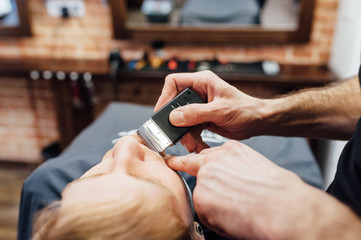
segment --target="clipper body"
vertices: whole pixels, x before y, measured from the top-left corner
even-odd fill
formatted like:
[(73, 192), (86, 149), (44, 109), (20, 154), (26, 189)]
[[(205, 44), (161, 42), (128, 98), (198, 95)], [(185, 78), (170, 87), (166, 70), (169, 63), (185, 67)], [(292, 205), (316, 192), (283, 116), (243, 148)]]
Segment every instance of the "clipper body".
[(181, 139), (192, 127), (176, 127), (171, 124), (169, 120), (169, 116), (170, 112), (178, 107), (194, 103), (204, 103), (200, 96), (193, 91), (191, 89), (187, 88), (167, 104), (161, 109), (150, 117), (137, 131), (137, 134), (144, 142), (149, 148), (157, 152), (162, 154), (166, 148), (173, 145)]

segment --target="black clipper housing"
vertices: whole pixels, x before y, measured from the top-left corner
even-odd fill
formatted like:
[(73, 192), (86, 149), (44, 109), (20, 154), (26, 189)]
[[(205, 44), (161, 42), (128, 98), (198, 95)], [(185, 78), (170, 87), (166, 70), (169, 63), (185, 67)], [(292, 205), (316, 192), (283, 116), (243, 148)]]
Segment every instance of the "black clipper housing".
[(171, 111), (179, 107), (190, 104), (195, 103), (204, 103), (201, 97), (192, 90), (187, 88), (168, 103), (164, 107), (154, 114), (137, 130), (137, 134), (149, 148), (163, 155), (164, 150), (169, 147), (177, 143), (192, 127), (176, 127), (171, 124), (169, 120), (169, 115)]

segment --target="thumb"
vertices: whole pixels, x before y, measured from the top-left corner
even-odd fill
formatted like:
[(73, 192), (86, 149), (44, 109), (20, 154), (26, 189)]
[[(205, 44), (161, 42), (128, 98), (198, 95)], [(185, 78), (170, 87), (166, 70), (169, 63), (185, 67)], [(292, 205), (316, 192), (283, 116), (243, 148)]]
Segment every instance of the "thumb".
[(202, 166), (204, 162), (204, 157), (203, 155), (195, 154), (187, 154), (189, 155), (181, 156), (167, 156), (164, 158), (168, 166), (172, 169), (178, 171), (182, 171), (187, 173), (193, 176), (197, 175), (198, 171)]
[(175, 126), (184, 127), (188, 126), (192, 126), (200, 124), (207, 122), (213, 122), (213, 120), (215, 116), (216, 111), (213, 111), (213, 104), (209, 103), (205, 104), (192, 104), (180, 107), (174, 110), (170, 113), (169, 118), (170, 122)]

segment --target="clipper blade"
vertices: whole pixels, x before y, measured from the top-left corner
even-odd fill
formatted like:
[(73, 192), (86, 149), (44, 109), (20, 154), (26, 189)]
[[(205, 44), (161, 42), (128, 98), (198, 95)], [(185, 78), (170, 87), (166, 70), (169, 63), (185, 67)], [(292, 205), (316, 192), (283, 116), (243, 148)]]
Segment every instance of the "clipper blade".
[(173, 144), (172, 142), (167, 136), (154, 121), (150, 118), (138, 129), (137, 134), (143, 141), (147, 147), (156, 152), (160, 153), (164, 152), (164, 150)]

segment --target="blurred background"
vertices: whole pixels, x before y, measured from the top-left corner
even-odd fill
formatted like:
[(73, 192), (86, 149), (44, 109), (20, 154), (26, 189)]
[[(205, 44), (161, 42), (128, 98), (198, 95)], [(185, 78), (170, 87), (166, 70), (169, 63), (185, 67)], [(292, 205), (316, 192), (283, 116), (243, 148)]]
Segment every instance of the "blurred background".
[[(353, 76), (357, 73), (360, 62), (361, 42), (361, 1), (355, 0), (142, 0), (0, 0), (0, 239), (15, 239), (18, 207), (22, 182), (36, 166), (61, 152), (82, 129), (92, 122), (111, 101), (130, 102), (154, 106), (162, 88), (164, 77), (171, 72), (191, 72), (210, 69), (246, 93), (259, 97), (273, 97), (307, 87), (321, 86)], [(323, 172), (326, 187), (332, 179), (336, 163), (344, 142), (308, 139)]]

